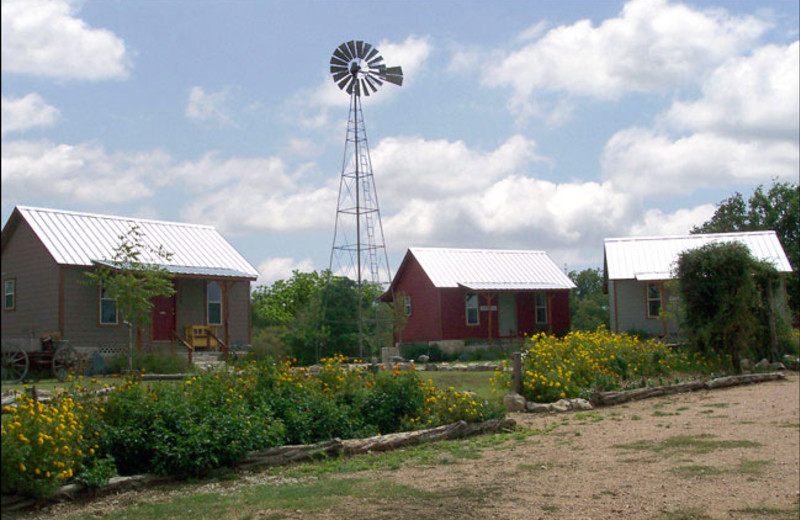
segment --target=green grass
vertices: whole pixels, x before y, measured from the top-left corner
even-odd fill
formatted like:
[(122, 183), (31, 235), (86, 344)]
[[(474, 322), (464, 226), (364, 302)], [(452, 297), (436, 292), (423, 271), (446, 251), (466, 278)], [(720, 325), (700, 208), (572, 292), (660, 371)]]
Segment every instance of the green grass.
[[(3, 394), (7, 391), (14, 390), (21, 393), (28, 391), (35, 386), (37, 390), (42, 390), (50, 392), (56, 391), (57, 392), (73, 388), (77, 385), (90, 390), (95, 390), (103, 387), (107, 384), (111, 386), (121, 384), (124, 378), (105, 376), (95, 378), (89, 377), (83, 377), (73, 378), (68, 381), (62, 382), (57, 379), (49, 379), (27, 380), (23, 383), (18, 383), (14, 384), (5, 382), (2, 383), (1, 387)], [(93, 378), (95, 382), (92, 382)]]
[(460, 392), (473, 392), (480, 398), (487, 401), (498, 401), (503, 397), (493, 392), (490, 379), (493, 375), (493, 371), (420, 371), (419, 375), (424, 380), (430, 379), (437, 388), (445, 389), (451, 387)]
[(762, 446), (757, 442), (746, 440), (716, 440), (714, 435), (708, 434), (702, 434), (700, 435), (679, 435), (671, 437), (661, 442), (649, 441), (640, 441), (624, 444), (615, 445), (616, 448), (632, 451), (643, 451), (645, 450), (663, 454), (668, 456), (678, 453), (703, 454), (712, 452), (721, 449), (745, 448)]

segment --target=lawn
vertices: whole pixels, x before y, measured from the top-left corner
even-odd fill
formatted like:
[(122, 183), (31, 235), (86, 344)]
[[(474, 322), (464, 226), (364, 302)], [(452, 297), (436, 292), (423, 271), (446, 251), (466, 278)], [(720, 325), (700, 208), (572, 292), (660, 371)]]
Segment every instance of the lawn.
[(421, 378), (425, 380), (430, 379), (437, 388), (446, 388), (453, 387), (456, 391), (465, 392), (473, 392), (481, 399), (492, 402), (501, 400), (502, 395), (493, 393), (492, 385), (490, 380), (494, 373), (493, 371), (420, 371), (419, 374)]

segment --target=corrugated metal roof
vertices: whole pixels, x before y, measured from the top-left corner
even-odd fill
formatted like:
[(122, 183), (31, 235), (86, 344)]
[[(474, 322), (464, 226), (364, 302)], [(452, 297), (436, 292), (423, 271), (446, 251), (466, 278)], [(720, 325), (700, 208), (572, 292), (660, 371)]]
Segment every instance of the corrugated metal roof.
[(755, 258), (772, 263), (779, 272), (791, 272), (792, 268), (774, 230), (746, 232), (657, 237), (610, 238), (605, 240), (605, 259), (608, 278), (612, 280), (626, 279), (649, 280), (663, 280), (670, 279), (679, 255), (684, 251), (697, 248), (712, 243), (739, 242), (748, 247)]
[(435, 287), (456, 287), (460, 286), (475, 290), (517, 291), (522, 290), (571, 289), (576, 287), (563, 271), (542, 251), (427, 248), (411, 248), (410, 250)]
[(89, 266), (94, 262), (111, 260), (122, 235), (128, 233), (132, 227), (139, 226), (144, 244), (155, 249), (161, 246), (173, 256), (167, 261), (155, 255), (142, 255), (141, 262), (159, 264), (179, 272), (183, 271), (187, 274), (218, 273), (222, 276), (236, 276), (254, 278), (258, 276), (257, 270), (251, 265), (211, 226), (160, 221), (18, 206), (17, 210), (28, 223), (58, 264), (66, 265)]

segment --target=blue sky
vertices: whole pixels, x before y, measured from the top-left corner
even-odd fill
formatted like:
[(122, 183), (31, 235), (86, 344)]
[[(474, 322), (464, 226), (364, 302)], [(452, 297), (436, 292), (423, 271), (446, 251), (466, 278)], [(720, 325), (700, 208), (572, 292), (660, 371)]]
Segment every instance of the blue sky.
[(327, 64), (335, 47), (355, 38), (375, 44), (388, 64), (404, 67), (404, 86), (386, 85), (362, 102), (391, 268), (396, 269), (408, 247), (429, 246), (544, 250), (568, 270), (601, 265), (604, 237), (681, 234), (711, 217), (716, 203), (738, 190), (745, 194), (775, 178), (797, 183), (800, 169), (798, 1), (678, 2), (664, 0), (503, 2), (339, 1), (168, 2), (32, 0), (2, 0), (2, 219), (5, 223), (16, 204), (214, 225), (261, 273), (260, 284), (291, 276), (291, 271), (328, 268), (349, 100), (331, 80)]

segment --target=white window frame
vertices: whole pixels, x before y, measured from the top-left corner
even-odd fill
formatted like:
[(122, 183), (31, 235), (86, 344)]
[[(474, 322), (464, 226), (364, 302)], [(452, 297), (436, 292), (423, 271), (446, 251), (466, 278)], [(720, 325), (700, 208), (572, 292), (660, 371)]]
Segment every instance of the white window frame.
[[(207, 325), (212, 326), (222, 326), (223, 316), (222, 287), (220, 283), (213, 280), (207, 281), (206, 294), (206, 311)], [(212, 322), (212, 306), (218, 306), (218, 314), (219, 318), (218, 322)], [(215, 285), (219, 293), (218, 299), (212, 299), (216, 296), (211, 294), (212, 289)]]
[[(646, 302), (646, 315), (648, 319), (660, 319), (663, 305), (663, 297), (661, 284), (655, 283), (647, 283), (645, 288)], [(658, 311), (654, 315), (651, 311), (651, 303), (658, 303)], [(656, 296), (651, 296), (651, 287), (655, 289), (656, 293)]]
[[(106, 291), (101, 281), (98, 289), (99, 299), (99, 303), (98, 310), (99, 314), (98, 319), (99, 324), (105, 326), (113, 326), (119, 324), (119, 312), (116, 303), (116, 298), (113, 298), (106, 295)], [(114, 319), (111, 321), (105, 319), (106, 312), (104, 311), (108, 305), (113, 306)]]
[[(480, 326), (480, 312), (479, 297), (478, 293), (466, 293), (465, 298), (465, 318), (467, 326)], [(470, 320), (470, 311), (474, 311), (474, 320)]]
[[(534, 293), (534, 310), (536, 322), (537, 325), (546, 324), (548, 323), (548, 303), (547, 294), (540, 292), (536, 292), (538, 293)], [(542, 316), (539, 316), (541, 312)]]
[(406, 294), (403, 298), (404, 315), (408, 317), (412, 316), (412, 300), (411, 295)]
[[(14, 311), (16, 308), (16, 278), (9, 278), (4, 281), (4, 304), (3, 309), (6, 311)], [(10, 298), (10, 304), (8, 303)]]

